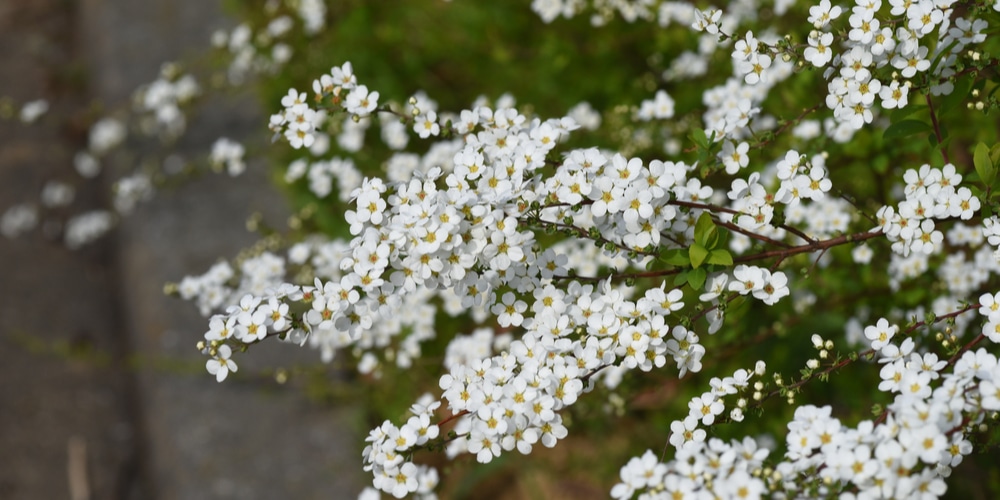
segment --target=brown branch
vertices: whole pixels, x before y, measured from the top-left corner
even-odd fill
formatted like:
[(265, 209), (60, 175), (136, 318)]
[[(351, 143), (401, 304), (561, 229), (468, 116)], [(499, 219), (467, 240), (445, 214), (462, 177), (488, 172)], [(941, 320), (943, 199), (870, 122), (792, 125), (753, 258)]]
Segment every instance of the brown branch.
[[(795, 383), (772, 391), (754, 403), (754, 407), (759, 407), (764, 401), (773, 397), (779, 394), (784, 390), (793, 390), (798, 388), (818, 377), (827, 375), (851, 363), (856, 360), (873, 355), (876, 351), (873, 349), (869, 349), (858, 354), (853, 359), (849, 357), (839, 362), (834, 364), (819, 372), (815, 372)], [(978, 308), (978, 305), (969, 305), (954, 312), (939, 316), (929, 323), (926, 321), (920, 321), (915, 323), (905, 330), (902, 334), (904, 336), (910, 335), (919, 328), (933, 324), (952, 318), (956, 317), (969, 311)], [(966, 345), (963, 350), (970, 348), (981, 339), (978, 338)], [(948, 361), (949, 364), (961, 354), (961, 351)]]
[[(718, 212), (729, 213), (735, 215), (746, 215), (739, 211), (715, 205), (695, 202), (691, 202), (679, 200), (670, 200), (668, 204), (690, 208), (706, 210)], [(792, 234), (808, 242), (813, 243), (817, 241), (795, 228), (785, 224), (781, 224), (775, 227), (783, 229)]]
[(456, 419), (471, 413), (467, 410), (462, 410), (461, 412), (455, 413), (441, 421), (437, 424), (439, 428), (440, 427)]
[[(789, 257), (803, 253), (808, 253), (821, 250), (825, 251), (830, 248), (840, 245), (868, 240), (882, 235), (881, 229), (870, 232), (864, 232), (845, 235), (830, 239), (782, 249), (765, 251), (755, 254), (743, 256), (734, 259), (734, 263), (743, 263), (772, 258), (779, 258), (775, 266)], [(684, 269), (679, 267), (668, 269), (630, 273), (611, 274), (599, 277), (587, 277), (575, 275), (557, 276), (552, 278), (561, 280), (572, 279), (583, 281), (600, 281), (608, 279), (616, 280), (629, 279), (651, 278), (668, 276), (680, 273)]]
[(770, 238), (761, 234), (754, 233), (748, 230), (730, 222), (725, 222), (720, 220), (716, 220), (715, 223), (732, 231), (763, 242), (769, 243), (776, 246), (787, 248), (793, 247), (788, 243)]
[(946, 163), (951, 163), (946, 146), (943, 142), (941, 131), (932, 102), (931, 96), (929, 92), (925, 92), (925, 100), (927, 104), (936, 139), (940, 147), (942, 155)]

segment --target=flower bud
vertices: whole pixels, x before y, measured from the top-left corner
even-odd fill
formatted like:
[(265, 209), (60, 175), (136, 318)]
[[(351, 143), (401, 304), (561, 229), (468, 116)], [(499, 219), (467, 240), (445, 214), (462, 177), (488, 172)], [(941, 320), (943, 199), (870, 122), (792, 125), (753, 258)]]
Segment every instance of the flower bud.
[(766, 363), (762, 360), (758, 360), (755, 365), (754, 372), (757, 376), (761, 376), (765, 374), (766, 370)]

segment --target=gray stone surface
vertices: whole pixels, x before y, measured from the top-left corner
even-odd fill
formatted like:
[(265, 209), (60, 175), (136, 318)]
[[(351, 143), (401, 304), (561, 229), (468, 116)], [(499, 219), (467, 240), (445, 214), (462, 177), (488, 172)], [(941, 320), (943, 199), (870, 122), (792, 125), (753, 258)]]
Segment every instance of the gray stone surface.
[[(192, 347), (208, 326), (191, 305), (162, 296), (163, 283), (204, 271), (219, 258), (231, 257), (256, 239), (245, 230), (245, 220), (256, 211), (263, 211), (266, 220), (279, 228), (287, 216), (284, 199), (267, 183), (263, 165), (251, 163), (249, 173), (243, 177), (209, 176), (175, 190), (164, 192), (140, 209), (118, 229), (119, 265), (125, 326), (140, 357), (151, 359), (165, 356), (194, 366), (193, 373), (172, 373), (154, 368), (139, 370), (139, 389), (146, 433), (149, 471), (159, 499), (237, 498), (246, 499), (351, 497), (362, 488), (356, 413), (348, 408), (332, 410), (317, 406), (292, 389), (269, 389), (249, 381), (261, 370), (298, 363), (316, 363), (317, 354), (294, 346), (271, 344), (239, 357), (240, 374), (219, 385), (203, 369), (205, 358)], [(84, 30), (93, 44), (94, 88), (109, 102), (125, 100), (133, 88), (156, 77), (160, 63), (205, 48), (212, 30), (229, 24), (220, 16), (217, 3), (200, 0), (84, 0)], [(220, 136), (266, 142), (266, 117), (251, 97), (215, 99), (192, 120), (188, 137), (180, 143), (180, 153), (190, 159), (207, 153), (213, 141)]]
[[(141, 482), (138, 433), (132, 387), (123, 362), (127, 353), (118, 315), (116, 279), (109, 262), (114, 249), (109, 240), (74, 253), (38, 233), (13, 242), (0, 237), (0, 262), (4, 263), (0, 285), (0, 498), (7, 500), (63, 498), (144, 498), (148, 490)], [(46, 96), (52, 103), (51, 115), (70, 115), (87, 103), (83, 90), (72, 83), (75, 30), (74, 11), (58, 0), (0, 0), (0, 94), (21, 102)], [(15, 203), (36, 200), (46, 179), (72, 180), (71, 158), (81, 139), (72, 126), (45, 119), (29, 128), (13, 121), (0, 121), (0, 211)], [(95, 184), (78, 191), (78, 206), (93, 206), (102, 191)]]
[[(218, 499), (354, 498), (367, 481), (360, 469), (360, 425), (357, 411), (347, 406), (332, 408), (312, 402), (293, 387), (276, 385), (260, 374), (275, 367), (318, 363), (317, 353), (288, 345), (269, 344), (239, 357), (240, 373), (220, 385), (203, 369), (205, 359), (193, 347), (208, 325), (191, 305), (162, 295), (163, 283), (205, 270), (219, 258), (231, 257), (255, 240), (243, 224), (250, 214), (259, 211), (275, 226), (282, 226), (287, 209), (281, 196), (269, 186), (261, 164), (252, 162), (249, 174), (237, 179), (212, 175), (161, 193), (130, 216), (110, 238), (73, 254), (39, 235), (11, 242), (0, 240), (0, 260), (10, 267), (0, 281), (0, 447), (8, 457), (0, 459), (0, 499), (70, 498), (70, 462), (78, 466), (82, 456), (90, 498)], [(13, 55), (0, 64), (0, 93), (22, 99), (54, 95), (53, 81), (63, 86), (64, 72), (86, 76), (90, 94), (65, 95), (54, 114), (85, 108), (91, 97), (106, 103), (123, 103), (136, 85), (154, 80), (161, 63), (204, 49), (212, 29), (233, 24), (222, 16), (218, 2), (199, 0), (36, 0), (0, 0), (0, 52)], [(71, 176), (69, 161), (84, 141), (82, 130), (55, 124), (30, 128), (0, 122), (0, 209), (33, 197), (50, 176)], [(180, 144), (180, 153), (191, 160), (205, 154), (217, 137), (266, 139), (265, 117), (252, 97), (238, 96), (211, 104), (192, 120), (189, 134)], [(98, 204), (102, 192), (94, 186), (81, 192), (83, 206)], [(64, 22), (51, 27), (54, 11)]]

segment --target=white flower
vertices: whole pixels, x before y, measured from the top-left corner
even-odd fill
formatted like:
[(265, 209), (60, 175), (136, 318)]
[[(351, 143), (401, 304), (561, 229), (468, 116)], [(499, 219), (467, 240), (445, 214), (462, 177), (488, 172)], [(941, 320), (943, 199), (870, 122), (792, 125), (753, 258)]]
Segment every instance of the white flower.
[(808, 39), (809, 47), (805, 49), (804, 56), (810, 63), (817, 67), (825, 66), (832, 59), (833, 53), (831, 47), (833, 43), (833, 34), (826, 32), (818, 33), (816, 37), (810, 36)]
[(773, 305), (778, 302), (781, 298), (787, 296), (790, 292), (787, 283), (787, 276), (782, 272), (776, 272), (772, 274), (765, 270), (763, 270), (765, 281), (761, 288), (753, 291), (753, 296), (768, 305)]
[(726, 286), (728, 282), (728, 275), (723, 273), (715, 276), (706, 283), (706, 293), (700, 295), (699, 300), (706, 302), (714, 300), (726, 290)]
[(821, 0), (821, 2), (817, 5), (810, 7), (809, 12), (808, 22), (812, 23), (814, 27), (818, 29), (828, 25), (830, 21), (839, 17), (842, 12), (842, 8), (839, 6), (832, 6), (830, 0)]
[(437, 115), (435, 111), (427, 111), (426, 113), (419, 116), (414, 120), (414, 131), (418, 134), (420, 138), (425, 139), (432, 135), (435, 136), (439, 135), (440, 131), (440, 127), (437, 121)]
[(356, 115), (362, 117), (368, 116), (378, 106), (379, 92), (369, 92), (367, 86), (363, 85), (358, 85), (348, 94), (345, 100), (345, 106), (348, 112)]
[(887, 345), (898, 331), (898, 326), (889, 324), (886, 318), (880, 318), (875, 325), (866, 327), (864, 331), (865, 337), (870, 341), (872, 349), (876, 350), (880, 350)]
[(236, 372), (238, 368), (235, 362), (230, 359), (231, 353), (231, 348), (227, 345), (223, 344), (216, 348), (216, 355), (211, 359), (206, 362), (206, 368), (209, 373), (216, 376), (217, 382), (222, 382), (230, 372)]
[(729, 284), (729, 290), (737, 292), (744, 295), (763, 289), (766, 279), (763, 273), (764, 269), (755, 266), (739, 265), (734, 268), (733, 275), (733, 280)]
[(749, 159), (747, 154), (749, 149), (749, 144), (746, 142), (741, 142), (736, 146), (730, 141), (726, 141), (720, 154), (722, 160), (727, 174), (734, 175), (747, 166)]

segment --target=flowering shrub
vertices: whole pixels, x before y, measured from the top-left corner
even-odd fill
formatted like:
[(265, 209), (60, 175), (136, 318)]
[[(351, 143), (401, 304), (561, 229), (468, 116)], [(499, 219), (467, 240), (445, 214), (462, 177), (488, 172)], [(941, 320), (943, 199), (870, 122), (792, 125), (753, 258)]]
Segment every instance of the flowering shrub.
[[(975, 451), (989, 452), (1000, 398), (1000, 373), (993, 343), (1000, 343), (1000, 230), (995, 192), (1000, 149), (996, 144), (997, 43), (989, 34), (1000, 20), (1000, 2), (862, 0), (851, 4), (740, 1), (715, 9), (678, 2), (534, 0), (534, 30), (580, 28), (607, 43), (633, 32), (646, 35), (638, 79), (644, 97), (595, 109), (564, 80), (555, 87), (569, 103), (558, 116), (543, 116), (544, 106), (518, 106), (510, 95), (446, 110), (428, 92), (397, 93), (369, 81), (365, 66), (344, 61), (284, 88), (268, 128), (294, 155), (283, 174), (294, 199), (303, 201), (283, 256), (267, 251), (180, 281), (175, 290), (212, 316), (200, 347), (208, 370), (220, 383), (237, 370), (240, 352), (274, 340), (310, 345), (326, 361), (350, 355), (362, 375), (377, 385), (429, 374), (433, 385), (408, 384), (412, 406), (370, 430), (361, 460), (373, 483), (361, 496), (432, 497), (440, 477), (434, 454), (486, 463), (555, 446), (573, 433), (573, 422), (599, 418), (640, 423), (610, 496), (654, 498), (938, 498), (951, 488), (971, 488), (948, 479)], [(211, 164), (234, 175), (245, 169), (242, 145), (222, 138), (211, 153)], [(215, 40), (236, 54), (229, 75), (239, 81), (252, 65), (238, 48), (253, 36), (242, 27)], [(110, 144), (122, 132), (98, 123), (91, 141)], [(274, 36), (291, 28), (269, 21)], [(459, 2), (440, 9), (474, 9)], [(293, 57), (276, 49), (272, 61)]]

